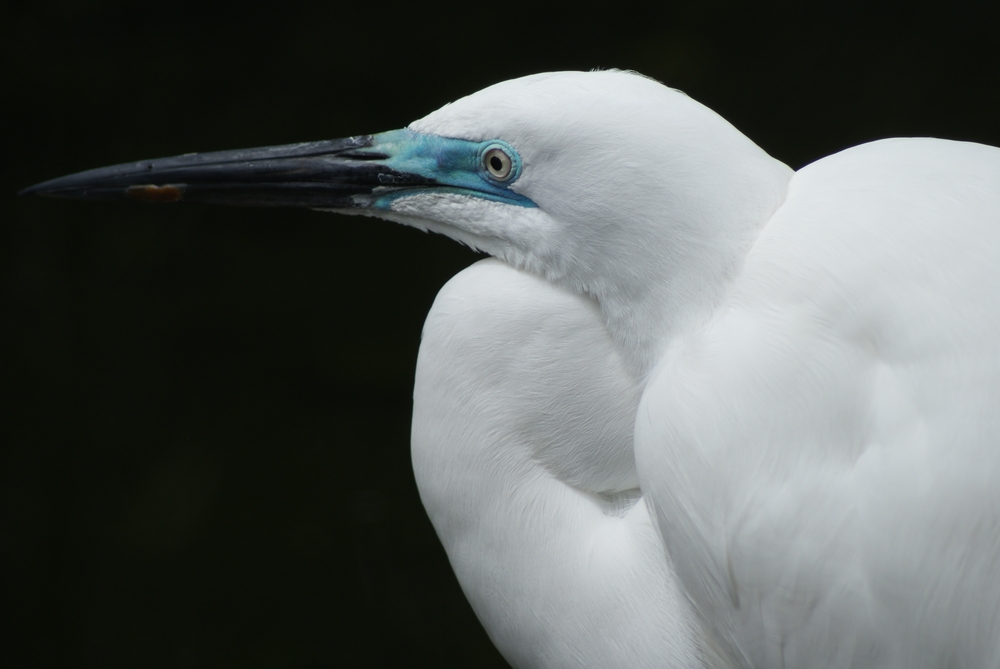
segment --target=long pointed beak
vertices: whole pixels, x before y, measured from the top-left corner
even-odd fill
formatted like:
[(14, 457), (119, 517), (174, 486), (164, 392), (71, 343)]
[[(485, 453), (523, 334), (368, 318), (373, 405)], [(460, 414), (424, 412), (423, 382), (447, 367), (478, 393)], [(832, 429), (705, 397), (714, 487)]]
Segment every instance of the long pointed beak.
[(67, 198), (105, 200), (134, 200), (150, 202), (197, 202), (229, 205), (282, 206), (340, 209), (372, 206), (375, 197), (382, 193), (437, 185), (436, 180), (415, 173), (398, 171), (386, 164), (389, 154), (379, 150), (378, 136), (366, 135), (333, 140), (250, 149), (191, 154), (136, 162), (89, 170), (47, 181), (22, 190), (20, 194)]

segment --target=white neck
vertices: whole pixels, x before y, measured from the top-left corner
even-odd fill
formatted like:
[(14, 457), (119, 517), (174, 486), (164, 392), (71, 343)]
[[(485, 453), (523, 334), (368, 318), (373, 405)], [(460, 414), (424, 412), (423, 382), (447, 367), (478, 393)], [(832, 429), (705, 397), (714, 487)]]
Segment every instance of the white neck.
[[(691, 128), (671, 128), (654, 151), (666, 156), (657, 163), (651, 155), (638, 158), (657, 166), (656, 172), (607, 176), (618, 197), (603, 196), (616, 206), (601, 210), (598, 200), (577, 204), (578, 210), (562, 213), (574, 228), (588, 226), (593, 232), (571, 252), (572, 262), (561, 267), (549, 278), (593, 296), (600, 305), (607, 328), (634, 374), (648, 373), (668, 340), (693, 322), (707, 319), (740, 271), (745, 258), (764, 225), (784, 201), (793, 171), (767, 154), (715, 113), (703, 108), (704, 113), (681, 115)], [(682, 99), (686, 104), (698, 105), (693, 101)]]
[(638, 388), (610, 341), (592, 300), (491, 259), (477, 264), (452, 279), (439, 294), (425, 325), (416, 376), (412, 441), (414, 470), (421, 496), (468, 599), (496, 645), (514, 666), (695, 667), (702, 665), (702, 651), (685, 599), (678, 591), (671, 568), (643, 500), (637, 498), (631, 433)]

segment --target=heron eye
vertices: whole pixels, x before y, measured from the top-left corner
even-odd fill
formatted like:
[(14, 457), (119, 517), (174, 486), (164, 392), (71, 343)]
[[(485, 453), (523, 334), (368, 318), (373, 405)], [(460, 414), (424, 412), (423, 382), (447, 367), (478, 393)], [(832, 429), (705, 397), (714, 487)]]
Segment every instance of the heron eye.
[(498, 180), (506, 180), (511, 176), (512, 170), (512, 162), (511, 158), (506, 152), (499, 148), (492, 148), (484, 154), (483, 158), (484, 166), (491, 176)]

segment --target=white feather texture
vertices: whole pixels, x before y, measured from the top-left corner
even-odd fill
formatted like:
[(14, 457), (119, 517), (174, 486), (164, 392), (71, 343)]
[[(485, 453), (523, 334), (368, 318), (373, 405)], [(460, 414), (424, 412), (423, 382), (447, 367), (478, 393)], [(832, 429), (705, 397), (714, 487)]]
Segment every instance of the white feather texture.
[(640, 390), (626, 371), (601, 322), (596, 304), (587, 298), (490, 259), (463, 271), (442, 289), (426, 321), (417, 371), (412, 434), (413, 464), (421, 496), (466, 594), (495, 644), (516, 667), (693, 667), (701, 664), (686, 600), (678, 593), (671, 569), (644, 502), (628, 492), (636, 486), (632, 447), (632, 419)]
[(788, 200), (764, 229), (731, 293), (708, 324), (674, 339), (646, 389), (637, 421), (636, 445), (640, 482), (655, 504), (661, 528), (687, 590), (705, 616), (750, 666), (808, 666), (819, 656), (826, 666), (983, 667), (1000, 664), (1000, 264), (1000, 150), (981, 145), (901, 138), (860, 146), (806, 167), (792, 179)]
[(497, 256), (458, 275), (442, 290), (425, 324), (414, 397), (413, 458), (423, 501), (473, 607), (501, 651), (516, 667), (690, 666), (928, 668), (1000, 667), (1000, 149), (928, 139), (887, 140), (851, 149), (792, 173), (708, 109), (678, 92), (627, 72), (548, 73), (500, 84), (452, 104), (411, 126), (415, 131), (471, 140), (504, 139), (520, 153), (524, 171), (513, 188), (539, 205), (530, 209), (460, 195), (426, 193), (398, 200), (388, 218), (446, 234)]

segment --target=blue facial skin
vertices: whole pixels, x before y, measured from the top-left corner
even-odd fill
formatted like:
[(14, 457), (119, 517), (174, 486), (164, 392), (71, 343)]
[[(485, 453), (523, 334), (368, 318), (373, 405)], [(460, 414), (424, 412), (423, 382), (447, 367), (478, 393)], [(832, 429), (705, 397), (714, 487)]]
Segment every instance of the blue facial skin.
[[(403, 174), (412, 174), (435, 180), (438, 185), (395, 189), (390, 181), (385, 184), (386, 190), (375, 189), (367, 206), (378, 210), (390, 210), (393, 202), (402, 198), (423, 193), (455, 193), (530, 208), (538, 207), (533, 201), (509, 189), (520, 175), (522, 167), (520, 156), (509, 144), (500, 140), (478, 142), (419, 133), (405, 128), (372, 135), (372, 145), (363, 151), (388, 155), (379, 162)], [(510, 177), (502, 181), (493, 177), (484, 166), (483, 155), (492, 148), (500, 148), (511, 158), (512, 168)]]

